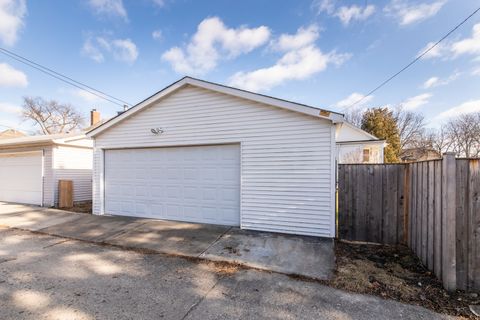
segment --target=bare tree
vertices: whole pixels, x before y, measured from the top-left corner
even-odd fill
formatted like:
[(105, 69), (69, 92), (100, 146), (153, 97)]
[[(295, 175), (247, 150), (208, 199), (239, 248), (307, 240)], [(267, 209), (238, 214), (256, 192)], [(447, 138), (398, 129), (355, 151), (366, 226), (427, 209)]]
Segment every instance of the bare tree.
[(445, 131), (449, 141), (448, 151), (454, 151), (458, 156), (469, 157), (480, 157), (480, 113), (470, 113), (461, 115), (447, 122), (443, 130)]
[(453, 142), (450, 138), (448, 132), (444, 124), (438, 130), (430, 129), (426, 132), (424, 140), (430, 145), (431, 145), (432, 149), (436, 151), (441, 154), (445, 152), (452, 151), (452, 146)]
[[(398, 106), (392, 109), (393, 115), (397, 125), (400, 137), (400, 146), (402, 150), (409, 148), (421, 148), (425, 146), (425, 128), (426, 124), (423, 114), (405, 110), (402, 106)], [(360, 127), (365, 110), (357, 108), (347, 112), (345, 115), (345, 119), (349, 122), (359, 127)]]
[(47, 101), (39, 97), (24, 97), (22, 116), (23, 119), (33, 121), (35, 125), (39, 127), (41, 133), (45, 134), (64, 133), (80, 129), (83, 124), (84, 120), (83, 116), (74, 107), (69, 104), (62, 104), (54, 100)]
[(393, 114), (397, 124), (399, 130), (400, 138), (400, 144), (402, 150), (409, 148), (420, 148), (425, 146), (425, 118), (421, 113), (417, 113), (410, 111), (405, 110), (402, 106), (397, 106), (394, 110)]
[(346, 121), (360, 128), (361, 127), (363, 115), (365, 111), (365, 109), (357, 108), (353, 108), (355, 109), (351, 109), (346, 112), (345, 111), (344, 117)]

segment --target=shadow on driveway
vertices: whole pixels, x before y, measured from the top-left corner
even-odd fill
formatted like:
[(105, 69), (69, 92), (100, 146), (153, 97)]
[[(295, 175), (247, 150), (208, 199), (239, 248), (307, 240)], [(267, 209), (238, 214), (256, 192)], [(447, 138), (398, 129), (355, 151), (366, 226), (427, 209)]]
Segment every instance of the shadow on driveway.
[(144, 249), (166, 254), (240, 264), (246, 266), (280, 273), (298, 275), (316, 279), (327, 280), (331, 278), (335, 267), (334, 244), (332, 239), (278, 234), (245, 230), (224, 226), (178, 222), (118, 216), (101, 216), (73, 213), (59, 210), (15, 204), (0, 203), (0, 225), (33, 231), (73, 239), (96, 243), (102, 243), (131, 248)]

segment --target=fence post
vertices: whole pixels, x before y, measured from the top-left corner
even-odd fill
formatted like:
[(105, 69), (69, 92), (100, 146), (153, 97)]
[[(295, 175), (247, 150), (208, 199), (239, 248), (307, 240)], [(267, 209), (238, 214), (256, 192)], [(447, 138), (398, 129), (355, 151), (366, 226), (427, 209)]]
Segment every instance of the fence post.
[(404, 169), (404, 175), (403, 180), (404, 178), (404, 213), (403, 211), (404, 219), (403, 221), (404, 223), (403, 230), (404, 228), (403, 239), (402, 238), (403, 244), (410, 246), (410, 227), (409, 229), (410, 223), (410, 178), (411, 180), (410, 173), (410, 163), (406, 163)]
[(455, 153), (443, 153), (442, 168), (442, 281), (445, 288), (450, 291), (456, 289), (456, 166)]

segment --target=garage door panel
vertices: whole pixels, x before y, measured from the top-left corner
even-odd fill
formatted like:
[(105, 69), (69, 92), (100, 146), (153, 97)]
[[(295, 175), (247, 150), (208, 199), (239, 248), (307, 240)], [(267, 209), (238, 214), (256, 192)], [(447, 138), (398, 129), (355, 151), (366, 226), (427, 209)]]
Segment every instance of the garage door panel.
[[(105, 155), (105, 209), (107, 213), (113, 214), (161, 218), (174, 220), (231, 225), (240, 225), (240, 154), (239, 145), (222, 145), (220, 146), (209, 146), (141, 149), (119, 150), (106, 150)], [(135, 203), (133, 209), (128, 203)]]
[(42, 182), (42, 152), (29, 152), (27, 153), (22, 153), (0, 154), (0, 201), (24, 203), (29, 204), (42, 205), (42, 191), (43, 187)]

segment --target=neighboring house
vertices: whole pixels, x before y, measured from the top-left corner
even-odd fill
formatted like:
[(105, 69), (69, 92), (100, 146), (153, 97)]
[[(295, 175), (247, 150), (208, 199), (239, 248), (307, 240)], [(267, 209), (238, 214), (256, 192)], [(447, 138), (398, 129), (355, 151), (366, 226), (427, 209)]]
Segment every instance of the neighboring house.
[[(92, 201), (92, 183), (93, 141), (82, 133), (73, 133), (71, 134), (63, 134), (27, 136), (0, 140), (0, 201), (14, 202), (44, 206), (58, 206), (58, 180), (71, 180), (73, 184), (73, 202)], [(95, 128), (100, 121), (100, 113), (93, 109), (91, 113), (90, 128)]]
[(327, 237), (335, 237), (335, 219), (336, 125), (343, 122), (344, 115), (196, 79), (185, 77), (86, 134), (94, 139), (93, 213), (143, 217), (237, 226), (247, 229)]
[(374, 136), (347, 122), (343, 122), (337, 126), (336, 138), (338, 163), (384, 163), (384, 149), (387, 145), (385, 140), (381, 140)]
[(27, 135), (22, 132), (14, 129), (8, 129), (1, 132), (0, 133), (0, 139), (8, 139), (18, 137), (23, 137)]
[(86, 201), (91, 200), (92, 160), (92, 141), (83, 134), (60, 134), (54, 135), (30, 136), (0, 140), (0, 201), (13, 202), (46, 206), (56, 206), (58, 202), (58, 181), (64, 179), (73, 181), (73, 192), (74, 202)]
[(432, 149), (418, 148), (409, 148), (411, 149), (406, 149), (401, 151), (400, 156), (401, 160), (405, 162), (414, 161), (424, 161), (428, 160), (441, 159), (442, 155), (437, 151)]

